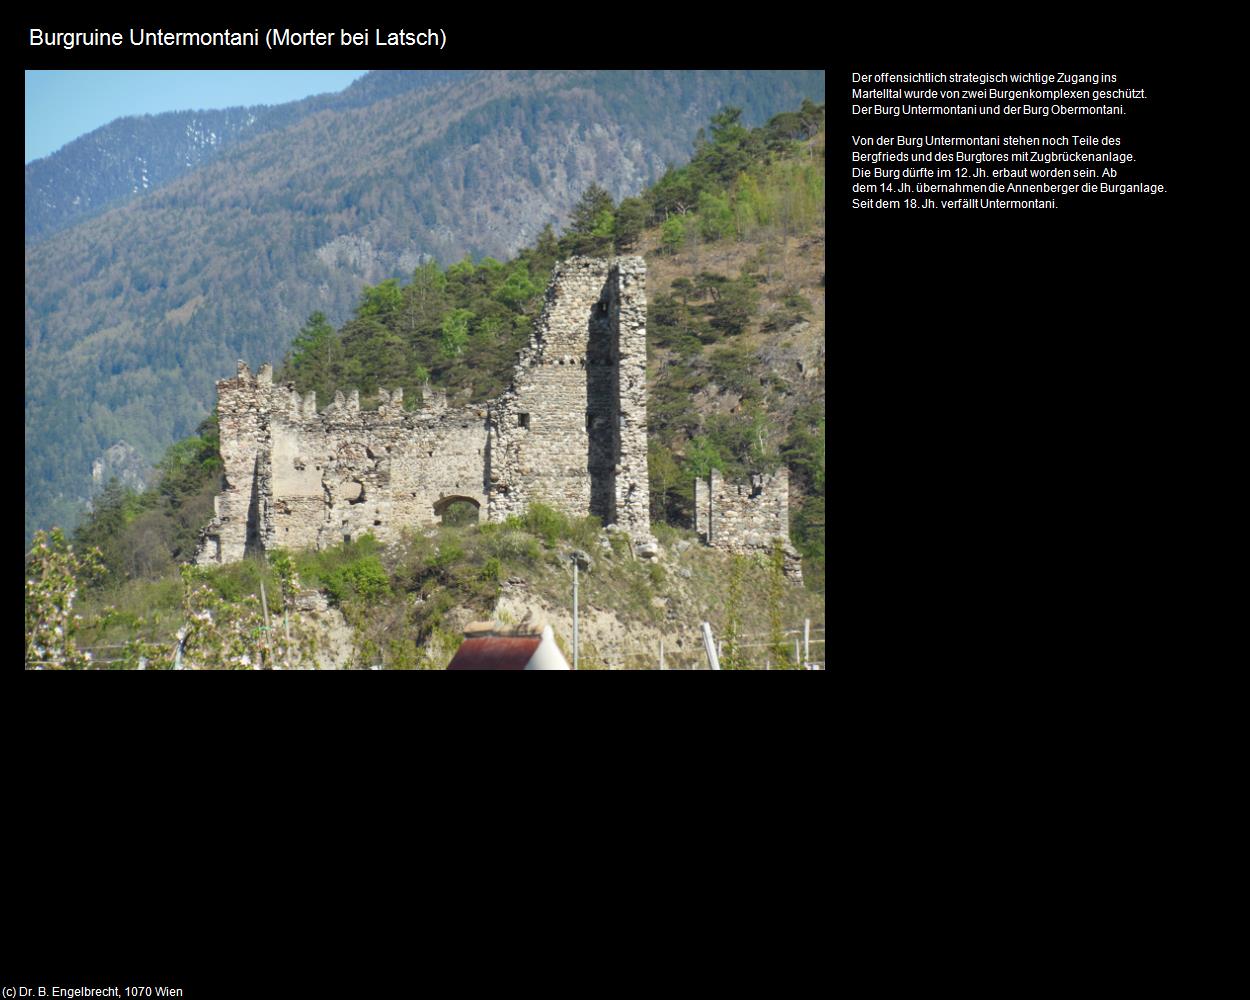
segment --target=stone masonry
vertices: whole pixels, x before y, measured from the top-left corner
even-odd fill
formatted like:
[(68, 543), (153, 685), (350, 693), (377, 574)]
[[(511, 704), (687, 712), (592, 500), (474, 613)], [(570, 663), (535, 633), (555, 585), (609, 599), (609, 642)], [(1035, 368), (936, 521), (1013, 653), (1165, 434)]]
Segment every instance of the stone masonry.
[(696, 531), (706, 544), (730, 552), (744, 554), (771, 552), (774, 540), (781, 540), (785, 574), (792, 579), (801, 580), (800, 556), (789, 541), (788, 506), (788, 469), (783, 467), (774, 475), (753, 475), (748, 484), (728, 484), (714, 468), (707, 480), (695, 479), (695, 511)]
[[(235, 377), (217, 382), (223, 482), (212, 521), (202, 530), (196, 562), (202, 565), (229, 563), (274, 548), (324, 548), (369, 532), (385, 544), (398, 539), (401, 529), (434, 524), (453, 501), (470, 501), (490, 521), (501, 521), (538, 500), (572, 517), (593, 515), (630, 533), (642, 555), (657, 551), (650, 533), (646, 423), (645, 263), (639, 256), (604, 259), (577, 257), (557, 264), (529, 345), (521, 350), (509, 390), (489, 403), (452, 408), (442, 393), (426, 392), (422, 409), (404, 410), (401, 391), (381, 392), (377, 410), (361, 410), (358, 393), (336, 393), (334, 402), (318, 414), (314, 394), (300, 398), (293, 385), (275, 386), (268, 363), (254, 376), (242, 361)], [(726, 486), (714, 472), (710, 484), (697, 483), (697, 528), (707, 543), (736, 552), (769, 548), (773, 536), (788, 539), (787, 472), (754, 478), (752, 488)], [(798, 556), (786, 540), (788, 574), (798, 576)]]
[(650, 536), (646, 428), (645, 262), (639, 256), (608, 260), (575, 257), (556, 266), (544, 309), (529, 345), (520, 352), (512, 387), (491, 406), (487, 477), (491, 521), (522, 512), (531, 501), (541, 501), (568, 513), (597, 515), (604, 524), (618, 524), (640, 539)]
[(391, 540), (399, 526), (433, 522), (453, 499), (465, 499), (483, 508), (486, 500), (482, 476), (487, 411), (479, 406), (449, 410), (443, 394), (431, 394), (425, 407), (413, 413), (402, 408), (402, 393), (382, 393), (378, 410), (361, 411), (357, 393), (337, 393), (333, 403), (318, 414), (312, 392), (301, 400), (292, 386), (275, 387), (270, 366), (265, 364), (254, 378), (241, 361), (236, 378), (218, 382), (218, 408), (224, 487), (215, 499), (215, 517), (202, 532), (197, 564), (238, 562), (248, 551), (265, 551), (274, 547), (323, 548), (371, 531), (380, 540)]

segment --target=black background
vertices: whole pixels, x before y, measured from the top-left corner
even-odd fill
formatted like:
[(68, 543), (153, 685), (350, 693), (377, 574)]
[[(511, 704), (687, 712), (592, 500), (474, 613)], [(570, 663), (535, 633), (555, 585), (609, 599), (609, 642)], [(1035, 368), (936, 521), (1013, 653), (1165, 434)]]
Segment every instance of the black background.
[[(1183, 85), (1174, 66), (1103, 54), (1082, 59), (1066, 55), (1018, 64), (998, 56), (974, 62), (970, 57), (952, 64), (937, 58), (913, 66), (892, 58), (885, 66), (860, 67), (857, 72), (942, 72), (1005, 73), (1039, 71), (1050, 73), (1107, 72), (1117, 76), (1114, 84), (940, 84), (840, 84), (839, 100), (847, 110), (843, 126), (843, 135), (872, 136), (1116, 136), (1122, 140), (1119, 146), (965, 147), (935, 147), (946, 152), (987, 150), (1006, 154), (1032, 148), (1044, 152), (1132, 152), (1133, 162), (1111, 164), (1120, 176), (1071, 180), (1064, 182), (1163, 183), (1166, 190), (1156, 195), (1009, 193), (970, 195), (910, 195), (922, 204), (927, 196), (936, 202), (949, 198), (1054, 199), (1062, 212), (1138, 215), (1176, 210), (1184, 192), (1170, 190), (1176, 94)], [(899, 89), (996, 89), (1003, 90), (1055, 89), (1078, 90), (1144, 88), (1147, 98), (1096, 103), (1124, 104), (1125, 116), (1059, 115), (932, 116), (881, 116), (850, 113), (849, 88), (875, 89), (882, 86)], [(1087, 104), (1091, 101), (1014, 100), (1011, 105)], [(1101, 167), (1109, 165), (1060, 161), (1039, 166)], [(898, 104), (897, 100), (860, 99), (855, 105)], [(932, 105), (969, 102), (923, 99), (906, 102)], [(989, 163), (980, 165), (988, 172), (1011, 163)], [(882, 149), (914, 151), (917, 147), (889, 146)], [(909, 165), (892, 162), (879, 165), (892, 167)], [(851, 194), (861, 201), (875, 196)], [(858, 147), (872, 153), (879, 147)], [(965, 163), (971, 174), (977, 165)], [(851, 167), (849, 156), (842, 166)], [(1002, 103), (986, 100), (972, 103)], [(844, 181), (843, 192), (851, 190)]]
[[(1194, 67), (1196, 25), (1177, 19), (1133, 19), (1032, 7), (1006, 12), (960, 11), (944, 18), (853, 16), (829, 90), (831, 108), (844, 101), (842, 162), (831, 133), (831, 272), (840, 260), (844, 307), (829, 320), (829, 337), (847, 346), (846, 368), (861, 375), (853, 392), (859, 433), (849, 445), (874, 537), (887, 557), (876, 579), (889, 607), (907, 606), (920, 641), (953, 655), (1021, 663), (1048, 652), (1061, 637), (1102, 628), (1121, 601), (1123, 574), (1137, 574), (1149, 558), (1149, 508), (1159, 497), (1158, 478), (1176, 439), (1174, 380), (1185, 364), (1183, 345), (1192, 315), (1197, 213), (1193, 187), (1183, 168), (1194, 153), (1195, 95), (1208, 85)], [(850, 208), (850, 134), (1119, 134), (1141, 164), (1117, 180), (1162, 182), (1164, 195), (1062, 197), (1056, 210), (867, 210)], [(924, 117), (868, 118), (849, 114), (850, 73), (872, 71), (1115, 72), (1118, 86), (1145, 87), (1149, 97), (1121, 119)]]
[[(808, 8), (687, 13), (586, 8), (577, 13), (397, 15), (353, 10), (321, 27), (447, 27), (451, 49), (202, 53), (195, 50), (17, 50), (26, 68), (242, 67), (725, 68), (827, 67), (828, 169), (829, 630), (838, 680), (822, 697), (761, 673), (710, 682), (688, 674), (629, 674), (544, 688), (366, 673), (324, 679), (219, 675), (27, 675), (9, 700), (13, 801), (40, 851), (17, 896), (45, 907), (24, 923), (16, 954), (30, 971), (144, 968), (132, 947), (95, 966), (58, 944), (106, 940), (108, 918), (50, 933), (65, 916), (47, 882), (54, 860), (88, 849), (110, 866), (138, 851), (144, 872), (167, 873), (167, 898), (191, 925), (201, 886), (175, 881), (199, 859), (289, 853), (291, 842), (316, 843), (323, 858), (306, 869), (312, 881), (365, 855), (419, 859), (431, 869), (459, 846), (524, 858), (551, 848), (599, 851), (591, 880), (625, 853), (731, 851), (736, 872), (769, 857), (808, 857), (805, 893), (829, 899), (823, 850), (862, 819), (866, 801), (843, 788), (877, 773), (886, 799), (898, 753), (932, 761), (955, 731), (967, 738), (990, 715), (1015, 730), (1043, 707), (1067, 704), (1033, 684), (1115, 647), (1100, 630), (1142, 555), (1143, 509), (1170, 441), (1168, 396), (1179, 365), (1195, 235), (1192, 186), (1183, 174), (1181, 81), (1189, 79), (1195, 27), (1142, 14), (1141, 22), (1034, 6), (1015, 14), (958, 8), (815, 14)], [(1121, 121), (1062, 118), (1063, 131), (1126, 134), (1146, 176), (1169, 185), (1166, 196), (1045, 211), (854, 211), (846, 193), (850, 124), (838, 132), (853, 70), (1107, 70), (1152, 93), (1148, 111)], [(144, 25), (209, 31), (225, 21), (209, 12), (194, 25), (170, 16), (59, 15), (34, 22), (51, 31)], [(229, 900), (236, 939), (270, 932), (264, 879)], [(175, 976), (221, 984), (238, 955), (224, 943)], [(322, 952), (274, 974), (315, 982)], [(370, 804), (393, 802), (405, 808), (380, 834)], [(987, 121), (926, 118), (915, 125), (982, 131)], [(988, 758), (1001, 756), (1013, 737), (1001, 732), (980, 748)], [(171, 841), (183, 857), (168, 869), (151, 861)], [(682, 896), (678, 879), (653, 901), (658, 911)], [(269, 23), (278, 15), (252, 14), (229, 24)], [(864, 857), (843, 859), (852, 884)], [(1080, 698), (1090, 699), (1089, 674), (1080, 672)], [(829, 683), (828, 671), (790, 683)], [(79, 825), (48, 822), (78, 810)], [(285, 809), (299, 827), (280, 828)]]

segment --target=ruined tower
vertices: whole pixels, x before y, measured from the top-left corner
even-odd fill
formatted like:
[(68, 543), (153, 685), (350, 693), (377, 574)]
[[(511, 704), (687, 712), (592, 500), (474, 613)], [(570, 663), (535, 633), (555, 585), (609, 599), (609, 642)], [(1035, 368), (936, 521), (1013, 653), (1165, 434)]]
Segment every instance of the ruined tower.
[(727, 483), (718, 470), (712, 469), (707, 480), (696, 478), (694, 486), (696, 531), (703, 542), (712, 547), (739, 554), (769, 553), (774, 543), (781, 543), (784, 573), (793, 580), (801, 580), (801, 558), (789, 539), (788, 501), (789, 495), (789, 469), (783, 466), (773, 475), (753, 475), (747, 483)]
[(608, 260), (579, 257), (557, 264), (542, 314), (528, 346), (521, 351), (511, 389), (492, 405), (488, 454), (490, 518), (497, 521), (537, 500), (563, 511), (597, 515), (604, 524), (618, 524), (639, 538), (650, 535), (646, 427), (645, 263), (639, 256)]

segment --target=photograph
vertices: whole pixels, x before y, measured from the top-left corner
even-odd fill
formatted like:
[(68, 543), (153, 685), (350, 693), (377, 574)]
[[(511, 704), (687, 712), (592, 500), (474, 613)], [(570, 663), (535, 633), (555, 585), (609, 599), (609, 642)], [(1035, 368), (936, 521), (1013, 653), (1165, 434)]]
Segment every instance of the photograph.
[[(825, 475), (825, 71), (821, 69), (82, 69), (25, 70), (25, 663), (27, 670), (301, 670), (824, 670)], [(119, 47), (266, 45), (263, 28), (257, 38), (119, 34)], [(75, 36), (46, 30), (37, 43), (85, 56), (115, 42), (98, 32)], [(276, 44), (322, 44), (286, 34)]]

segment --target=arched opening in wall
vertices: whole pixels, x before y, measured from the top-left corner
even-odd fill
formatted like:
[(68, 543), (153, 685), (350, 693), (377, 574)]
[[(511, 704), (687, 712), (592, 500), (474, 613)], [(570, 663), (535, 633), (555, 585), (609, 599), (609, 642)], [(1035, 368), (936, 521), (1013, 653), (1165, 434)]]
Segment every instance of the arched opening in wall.
[(441, 523), (448, 526), (459, 526), (479, 523), (480, 503), (473, 498), (461, 496), (450, 496), (440, 499), (434, 506), (434, 513), (441, 519)]

